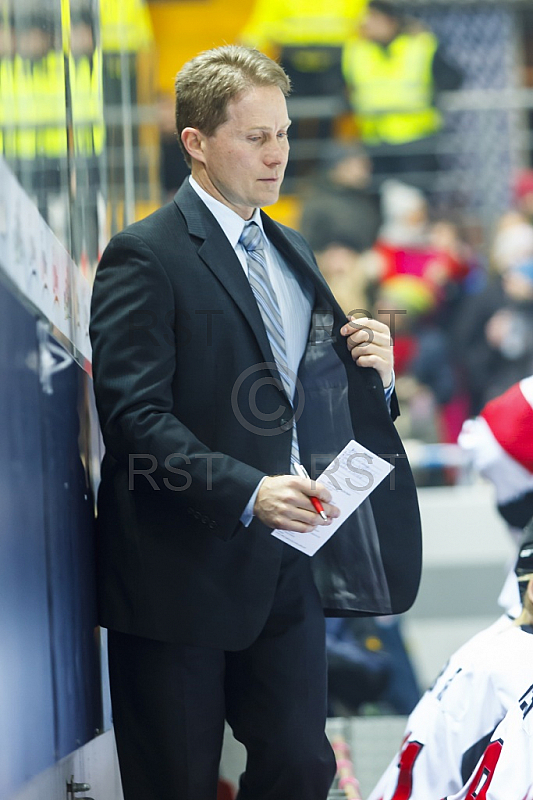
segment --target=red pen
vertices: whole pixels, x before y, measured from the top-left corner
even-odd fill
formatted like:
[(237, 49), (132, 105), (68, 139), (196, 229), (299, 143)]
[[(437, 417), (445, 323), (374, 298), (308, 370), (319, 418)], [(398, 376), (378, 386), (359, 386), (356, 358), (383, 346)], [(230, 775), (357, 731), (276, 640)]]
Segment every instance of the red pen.
[[(311, 495), (310, 499), (315, 509), (324, 521), (327, 521), (327, 516), (319, 499)], [(294, 467), (298, 475), (303, 478), (308, 478), (310, 477), (307, 472), (303, 465), (295, 462)]]

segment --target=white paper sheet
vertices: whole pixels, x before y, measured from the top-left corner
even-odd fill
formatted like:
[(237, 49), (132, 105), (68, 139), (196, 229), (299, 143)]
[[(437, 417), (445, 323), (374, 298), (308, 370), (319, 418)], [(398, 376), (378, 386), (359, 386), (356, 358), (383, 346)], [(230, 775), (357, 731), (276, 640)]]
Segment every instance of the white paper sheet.
[(317, 479), (321, 483), (330, 491), (332, 504), (339, 508), (340, 516), (329, 525), (318, 525), (309, 533), (299, 533), (277, 529), (272, 531), (272, 535), (310, 556), (315, 554), (356, 509), (394, 468), (392, 464), (373, 453), (355, 440), (351, 440), (346, 446)]

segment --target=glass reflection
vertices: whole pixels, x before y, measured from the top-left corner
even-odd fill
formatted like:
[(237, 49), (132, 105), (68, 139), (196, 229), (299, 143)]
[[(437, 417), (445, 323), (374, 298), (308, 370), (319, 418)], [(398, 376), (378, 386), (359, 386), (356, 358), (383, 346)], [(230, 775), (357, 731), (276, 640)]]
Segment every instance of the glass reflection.
[(79, 0), (70, 0), (70, 49), (68, 63), (68, 81), (71, 109), (71, 135), (69, 139), (71, 147), (71, 199), (72, 257), (80, 266), (86, 276), (91, 277), (96, 267), (102, 242), (102, 230), (106, 226), (100, 210), (105, 206), (104, 163), (105, 131), (102, 80), (102, 55), (98, 40), (98, 6)]
[(0, 6), (0, 152), (11, 162), (15, 161), (16, 153), (14, 81), (15, 33), (13, 16), (5, 1)]
[(53, 231), (90, 280), (109, 235), (159, 205), (159, 137), (156, 108), (154, 43), (148, 7), (144, 0), (0, 0), (0, 152)]
[(159, 137), (156, 121), (155, 94), (155, 66), (153, 33), (147, 5), (143, 0), (100, 0), (100, 17), (103, 58), (103, 76), (107, 146), (110, 218), (111, 234), (115, 232), (156, 207), (159, 200), (158, 175)]
[(67, 144), (66, 121), (65, 70), (62, 48), (60, 9), (52, 6), (43, 8), (42, 4), (25, 2), (14, 4), (4, 2), (2, 8), (0, 83), (2, 113), (2, 152), (23, 186), (36, 204), (41, 214), (64, 243), (68, 245), (68, 203), (66, 195), (67, 175)]

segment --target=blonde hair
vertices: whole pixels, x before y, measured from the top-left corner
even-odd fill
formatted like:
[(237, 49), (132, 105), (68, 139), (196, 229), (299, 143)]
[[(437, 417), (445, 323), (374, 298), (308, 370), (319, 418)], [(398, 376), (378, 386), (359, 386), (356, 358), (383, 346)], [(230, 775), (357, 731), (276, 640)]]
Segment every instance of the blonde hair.
[(178, 73), (175, 80), (176, 110), (176, 126), (179, 143), (189, 167), (192, 162), (181, 141), (181, 134), (185, 127), (194, 127), (209, 137), (213, 135), (218, 127), (226, 121), (228, 103), (249, 88), (259, 86), (277, 86), (286, 97), (290, 92), (290, 80), (280, 65), (256, 49), (234, 45), (228, 45), (203, 52), (186, 63)]

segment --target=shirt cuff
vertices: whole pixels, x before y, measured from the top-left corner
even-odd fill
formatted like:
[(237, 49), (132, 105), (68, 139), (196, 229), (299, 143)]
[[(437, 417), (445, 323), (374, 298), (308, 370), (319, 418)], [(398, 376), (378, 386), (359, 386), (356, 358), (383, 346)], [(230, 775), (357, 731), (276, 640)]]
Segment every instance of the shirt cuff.
[(393, 369), (392, 374), (391, 382), (388, 387), (384, 389), (385, 394), (385, 398), (390, 410), (390, 403), (392, 395), (394, 391), (395, 385), (395, 374)]
[(246, 506), (240, 518), (240, 520), (244, 527), (248, 527), (252, 520), (254, 515), (253, 510), (255, 503), (256, 498), (260, 488), (267, 475), (261, 479)]

